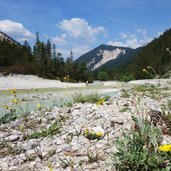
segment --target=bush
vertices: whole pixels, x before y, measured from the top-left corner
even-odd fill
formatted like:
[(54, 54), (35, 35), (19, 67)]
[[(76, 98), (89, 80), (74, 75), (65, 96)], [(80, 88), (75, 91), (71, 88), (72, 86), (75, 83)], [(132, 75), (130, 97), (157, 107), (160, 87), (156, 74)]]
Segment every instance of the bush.
[(102, 72), (99, 72), (98, 76), (98, 80), (103, 81), (107, 81), (109, 78), (108, 74), (106, 72), (100, 71)]

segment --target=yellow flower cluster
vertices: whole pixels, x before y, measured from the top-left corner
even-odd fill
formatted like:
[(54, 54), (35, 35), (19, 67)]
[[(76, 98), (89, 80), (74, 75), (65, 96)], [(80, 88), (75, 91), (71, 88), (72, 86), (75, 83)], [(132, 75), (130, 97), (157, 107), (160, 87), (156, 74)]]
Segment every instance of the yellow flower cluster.
[(171, 144), (167, 144), (159, 146), (159, 150), (165, 152), (171, 152)]
[(103, 133), (100, 131), (99, 131), (95, 133), (92, 129), (88, 130), (90, 129), (86, 129), (84, 132), (84, 135), (87, 136), (91, 134), (91, 135), (99, 137), (99, 138), (103, 136)]

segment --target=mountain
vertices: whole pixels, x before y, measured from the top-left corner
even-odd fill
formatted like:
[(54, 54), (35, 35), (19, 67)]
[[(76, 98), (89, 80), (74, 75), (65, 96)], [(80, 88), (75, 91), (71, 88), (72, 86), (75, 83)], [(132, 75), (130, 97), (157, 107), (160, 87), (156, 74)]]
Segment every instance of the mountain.
[(133, 49), (125, 47), (120, 47), (108, 45), (100, 45), (94, 49), (84, 54), (77, 59), (76, 62), (85, 62), (90, 70), (93, 70), (98, 69), (102, 67), (118, 67), (128, 63), (132, 61), (139, 49)]

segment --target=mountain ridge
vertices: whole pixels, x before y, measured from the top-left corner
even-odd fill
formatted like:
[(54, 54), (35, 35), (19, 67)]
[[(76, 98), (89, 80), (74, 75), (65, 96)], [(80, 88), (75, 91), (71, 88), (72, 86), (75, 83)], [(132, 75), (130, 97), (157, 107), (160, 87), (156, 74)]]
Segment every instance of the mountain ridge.
[[(110, 45), (101, 44), (101, 45), (82, 55), (76, 60), (77, 63), (77, 61), (81, 62), (85, 62), (90, 70), (94, 70), (106, 65), (106, 63), (109, 67), (111, 62), (115, 64), (114, 66), (117, 67), (121, 66), (129, 62), (133, 59), (133, 55), (131, 54), (136, 54), (137, 49), (134, 49), (127, 47), (114, 46)], [(118, 65), (116, 64), (117, 62), (118, 64)]]

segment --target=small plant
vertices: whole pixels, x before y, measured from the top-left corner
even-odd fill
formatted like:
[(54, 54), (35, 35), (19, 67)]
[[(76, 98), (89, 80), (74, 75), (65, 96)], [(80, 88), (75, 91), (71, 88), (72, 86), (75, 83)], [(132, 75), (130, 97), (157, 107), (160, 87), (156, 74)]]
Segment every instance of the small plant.
[(96, 150), (94, 151), (96, 152), (89, 150), (87, 150), (88, 162), (89, 163), (93, 163), (98, 161), (99, 160), (99, 156)]
[(75, 164), (73, 160), (69, 159), (63, 159), (59, 158), (59, 159), (61, 163), (62, 168), (66, 169), (68, 167), (74, 168), (74, 164)]
[(156, 78), (157, 79), (161, 77), (157, 74), (157, 73), (153, 67), (149, 66), (148, 65), (146, 69), (145, 67), (142, 71), (146, 73), (152, 77), (152, 78)]
[(65, 139), (66, 143), (70, 143), (72, 140), (74, 135), (72, 134), (74, 133), (68, 133)]
[(91, 129), (86, 129), (83, 134), (87, 139), (92, 140), (96, 139), (99, 140), (104, 136), (104, 133), (100, 131), (96, 132), (95, 132)]
[(41, 131), (37, 131), (33, 132), (30, 136), (29, 134), (27, 138), (30, 139), (35, 139), (43, 137), (47, 137), (48, 136), (52, 137), (52, 136), (57, 134), (61, 132), (60, 128), (61, 128), (58, 123), (57, 121), (51, 125), (48, 129), (45, 129)]
[(130, 96), (130, 94), (128, 90), (124, 89), (122, 89), (121, 93), (123, 94), (121, 96), (124, 98), (129, 98)]
[(160, 146), (161, 138), (160, 130), (149, 123), (146, 119), (138, 118), (134, 116), (132, 116), (132, 118), (134, 122), (134, 129), (132, 129), (127, 133), (123, 133), (123, 137), (121, 140), (117, 140), (115, 144), (118, 150), (118, 152), (117, 153), (113, 155), (114, 162), (114, 166), (115, 164), (117, 170), (121, 171), (132, 170), (130, 171), (135, 170), (139, 171), (140, 170), (149, 171), (154, 170), (159, 171), (163, 169), (170, 168), (171, 158), (168, 156), (160, 152), (161, 151), (158, 150), (163, 148), (158, 146)]
[(17, 118), (26, 116), (29, 112), (28, 112), (27, 108), (25, 109), (21, 106), (20, 101), (17, 97), (17, 91), (16, 89), (12, 89), (11, 91), (10, 89), (10, 94), (13, 96), (11, 102), (11, 104), (9, 105), (5, 104), (7, 105), (4, 105), (4, 109), (8, 112), (1, 118), (0, 119), (0, 124), (2, 123), (4, 124), (9, 123), (16, 120)]

